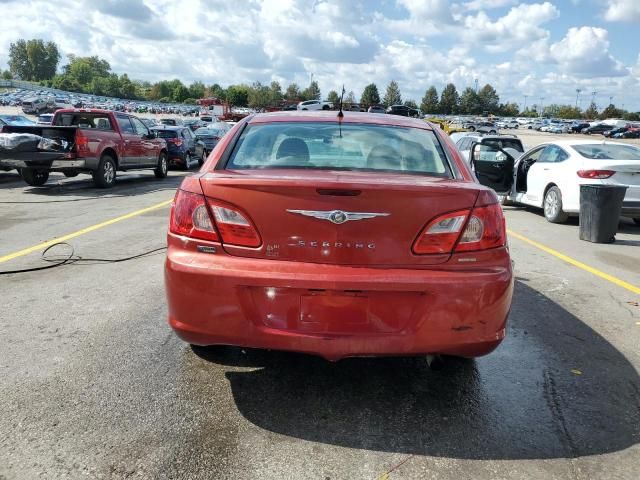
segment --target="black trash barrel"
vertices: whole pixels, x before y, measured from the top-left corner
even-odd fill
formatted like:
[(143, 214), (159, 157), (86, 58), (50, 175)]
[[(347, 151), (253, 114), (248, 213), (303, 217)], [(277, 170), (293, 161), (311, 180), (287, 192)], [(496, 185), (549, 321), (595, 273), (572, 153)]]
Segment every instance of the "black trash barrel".
[(596, 243), (610, 243), (615, 241), (615, 235), (617, 231), (623, 202), (628, 186), (612, 185), (580, 185), (580, 202), (579, 239)]

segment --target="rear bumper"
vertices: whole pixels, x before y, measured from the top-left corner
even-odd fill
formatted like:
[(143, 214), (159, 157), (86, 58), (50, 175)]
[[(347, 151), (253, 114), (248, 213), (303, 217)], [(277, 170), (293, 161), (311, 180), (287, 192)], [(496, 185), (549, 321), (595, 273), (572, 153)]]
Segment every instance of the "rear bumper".
[(640, 201), (624, 201), (622, 207), (621, 214), (628, 217), (635, 218), (640, 218)]
[(182, 151), (175, 148), (168, 148), (167, 154), (170, 165), (176, 165), (174, 164), (184, 165), (185, 162), (186, 150)]
[[(170, 325), (182, 339), (192, 344), (207, 345), (220, 344), (303, 352), (317, 355), (333, 360), (351, 356), (414, 355), (437, 353), (474, 357), (490, 353), (503, 339), (513, 291), (512, 268), (507, 249), (499, 249), (482, 254), (491, 259), (491, 267), (476, 268), (465, 266), (448, 269), (385, 269), (240, 258), (226, 255), (218, 244), (199, 243), (218, 247), (216, 254), (198, 253), (192, 241), (170, 235), (165, 270)], [(368, 302), (369, 306), (363, 310), (358, 307)], [(307, 317), (315, 316), (309, 324)]]
[(0, 168), (14, 169), (29, 168), (35, 168), (44, 170), (59, 171), (63, 171), (68, 169), (93, 170), (97, 169), (98, 159), (76, 158), (70, 158), (58, 153), (50, 153), (36, 152), (38, 153), (20, 154), (15, 154), (16, 158), (6, 159), (0, 159)]

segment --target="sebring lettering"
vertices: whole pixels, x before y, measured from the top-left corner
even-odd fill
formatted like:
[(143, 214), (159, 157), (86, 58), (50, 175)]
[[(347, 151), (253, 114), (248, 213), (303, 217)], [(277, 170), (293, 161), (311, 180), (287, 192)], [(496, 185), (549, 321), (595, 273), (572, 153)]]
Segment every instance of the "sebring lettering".
[(368, 243), (364, 242), (336, 242), (297, 240), (288, 244), (289, 247), (310, 248), (325, 248), (348, 249), (365, 249), (374, 250), (377, 246), (372, 242)]

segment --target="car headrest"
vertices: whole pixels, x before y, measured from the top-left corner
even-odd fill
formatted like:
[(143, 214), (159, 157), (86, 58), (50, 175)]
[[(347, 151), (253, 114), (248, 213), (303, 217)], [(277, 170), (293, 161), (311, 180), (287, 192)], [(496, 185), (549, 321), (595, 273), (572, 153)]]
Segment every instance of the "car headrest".
[(366, 164), (367, 168), (390, 170), (402, 170), (402, 159), (398, 152), (392, 147), (380, 143), (372, 148), (368, 155)]
[(276, 159), (287, 157), (293, 157), (297, 164), (309, 162), (310, 158), (308, 146), (302, 139), (292, 137), (286, 139), (280, 144), (276, 153)]

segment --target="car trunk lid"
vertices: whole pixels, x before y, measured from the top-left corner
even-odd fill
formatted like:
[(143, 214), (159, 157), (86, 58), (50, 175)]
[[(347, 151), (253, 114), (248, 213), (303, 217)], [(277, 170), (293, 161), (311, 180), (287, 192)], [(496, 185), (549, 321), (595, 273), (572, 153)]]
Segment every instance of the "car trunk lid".
[(333, 264), (377, 266), (430, 265), (446, 262), (450, 254), (418, 255), (412, 254), (412, 245), (427, 223), (441, 214), (473, 207), (478, 194), (478, 185), (457, 180), (415, 175), (311, 170), (270, 170), (219, 171), (203, 175), (200, 180), (204, 194), (211, 201), (219, 201), (232, 206), (250, 217), (262, 240), (259, 248), (248, 248), (224, 244), (225, 252), (235, 256)]

